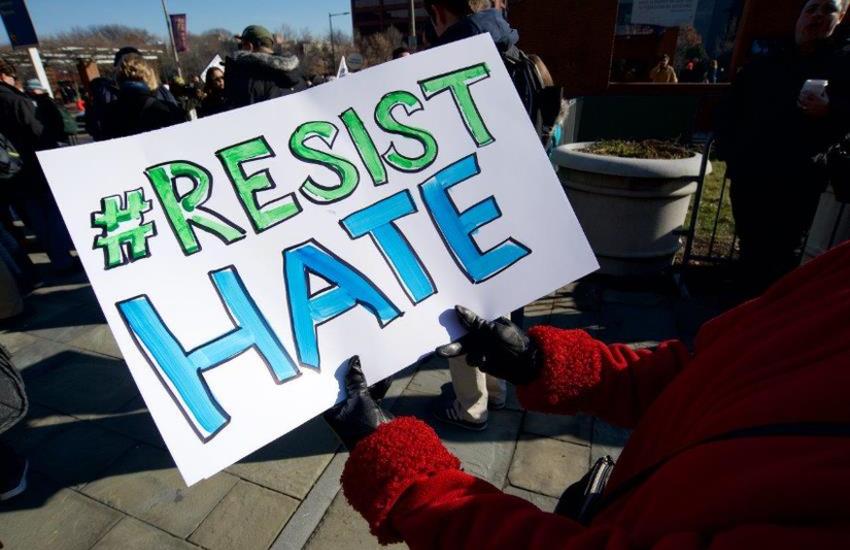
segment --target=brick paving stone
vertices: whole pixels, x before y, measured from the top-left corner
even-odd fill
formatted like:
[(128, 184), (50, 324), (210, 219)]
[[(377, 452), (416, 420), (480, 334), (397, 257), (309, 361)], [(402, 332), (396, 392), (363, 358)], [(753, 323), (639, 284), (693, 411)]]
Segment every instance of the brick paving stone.
[(524, 499), (533, 504), (545, 512), (554, 512), (558, 502), (558, 499), (509, 485), (509, 486), (505, 488), (505, 493)]
[(27, 377), (27, 389), (30, 400), (72, 415), (84, 418), (88, 415), (96, 415), (114, 412), (137, 397), (139, 393), (124, 362), (113, 358), (76, 351), (65, 351), (55, 359), (56, 365), (47, 372), (35, 377)]
[(422, 394), (432, 395), (436, 396), (441, 394), (441, 390), (444, 385), (451, 382), (451, 377), (448, 368), (448, 359), (432, 356), (421, 365), (418, 371), (413, 377), (407, 389)]
[(523, 489), (555, 498), (559, 498), (567, 487), (585, 475), (589, 467), (590, 448), (549, 438), (540, 438), (523, 435), (518, 444), (508, 477), (510, 484)]
[(46, 319), (35, 322), (26, 328), (28, 334), (62, 343), (69, 343), (80, 335), (92, 328), (105, 324), (105, 319), (101, 310), (97, 304), (83, 307), (75, 307)]
[(529, 433), (561, 440), (582, 445), (589, 445), (592, 437), (592, 418), (582, 415), (572, 416), (548, 414), (533, 412), (528, 412), (524, 417), (523, 431)]
[(387, 546), (380, 546), (376, 538), (369, 532), (368, 525), (364, 518), (349, 505), (343, 494), (339, 492), (333, 501), (322, 521), (304, 548), (306, 550), (356, 549), (361, 550), (397, 549), (408, 548), (403, 544), (395, 544)]
[(70, 346), (48, 340), (38, 338), (34, 338), (32, 343), (24, 346), (12, 354), (12, 361), (16, 368), (24, 373), (25, 380), (33, 376), (37, 376), (46, 372), (56, 365), (60, 364), (59, 359), (61, 354), (73, 350)]
[(500, 488), (504, 486), (522, 420), (522, 413), (510, 410), (495, 411), (490, 413), (487, 430), (480, 432), (469, 431), (459, 427), (439, 422), (433, 418), (430, 409), (435, 402), (435, 397), (408, 390), (403, 398), (397, 402), (394, 412), (397, 416), (416, 416), (432, 426), (448, 449), (462, 461), (465, 471), (487, 480)]
[(322, 418), (316, 418), (228, 468), (227, 471), (245, 479), (296, 498), (300, 500), (304, 498), (333, 457), (340, 444), (336, 437)]
[(86, 417), (99, 426), (109, 430), (116, 431), (129, 437), (152, 446), (165, 449), (165, 444), (154, 421), (146, 407), (142, 398), (138, 397), (112, 414)]
[(31, 474), (27, 491), (11, 500), (0, 504), (0, 541), (11, 550), (38, 550), (42, 549), (87, 550), (123, 517), (121, 513), (69, 489), (60, 489), (51, 482), (36, 474)]
[(126, 516), (105, 535), (91, 550), (197, 550), (197, 546), (186, 542), (154, 527), (129, 516)]
[(241, 550), (267, 550), (298, 506), (299, 502), (292, 498), (248, 482), (240, 480), (206, 518), (189, 540), (211, 550), (227, 550), (237, 548)]
[(14, 354), (31, 344), (35, 343), (38, 339), (32, 335), (22, 332), (11, 331), (0, 333), (0, 345), (4, 346), (10, 354)]
[(79, 349), (91, 351), (120, 359), (122, 356), (121, 352), (107, 324), (102, 324), (88, 325), (81, 327), (79, 331), (69, 335), (67, 343)]
[(167, 451), (145, 445), (141, 445), (121, 458), (99, 479), (84, 486), (81, 491), (87, 495), (181, 538), (185, 538), (192, 534), (210, 512), (239, 480), (223, 472), (187, 488)]
[(618, 458), (630, 435), (630, 430), (613, 426), (599, 419), (595, 419), (593, 427), (593, 439), (591, 447), (591, 463), (607, 455), (612, 457), (615, 461)]
[(90, 422), (77, 421), (27, 452), (32, 468), (67, 487), (76, 486), (96, 479), (119, 457), (136, 445), (135, 441), (123, 436), (100, 428)]
[(34, 448), (41, 444), (47, 439), (60, 431), (71, 427), (79, 421), (75, 418), (61, 414), (44, 407), (31, 403), (26, 417), (3, 435), (3, 439), (14, 447), (19, 454), (26, 455)]

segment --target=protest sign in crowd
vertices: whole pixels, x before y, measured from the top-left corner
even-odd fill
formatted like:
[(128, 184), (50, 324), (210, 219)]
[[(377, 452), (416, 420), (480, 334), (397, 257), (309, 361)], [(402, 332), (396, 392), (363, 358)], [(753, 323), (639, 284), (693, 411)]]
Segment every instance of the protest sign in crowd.
[[(116, 78), (92, 81), (86, 126), (95, 143), (68, 147), (61, 112), (52, 110), (35, 81), (19, 91), (15, 66), (0, 57), (0, 183), (4, 184), (0, 222), (0, 309), (11, 320), (23, 310), (22, 294), (38, 284), (32, 264), (15, 235), (21, 221), (45, 249), (54, 270), (67, 274), (84, 268), (120, 350), (170, 452), (188, 486), (209, 477), (321, 414), (351, 452), (342, 477), (343, 493), (381, 543), (404, 541), (414, 547), (705, 546), (795, 545), (801, 541), (837, 548), (850, 537), (844, 493), (850, 460), (847, 349), (850, 338), (850, 245), (845, 244), (798, 269), (793, 257), (812, 219), (820, 192), (845, 169), (850, 125), (850, 48), (838, 29), (848, 5), (840, 0), (809, 0), (802, 8), (792, 46), (743, 67), (717, 118), (719, 146), (728, 161), (747, 290), (759, 296), (704, 325), (692, 350), (678, 340), (639, 350), (598, 341), (585, 332), (538, 325), (526, 330), (505, 316), (599, 267), (547, 155), (563, 119), (561, 96), (542, 60), (518, 48), (519, 34), (489, 1), (425, 0), (433, 31), (428, 48), (396, 51), (388, 62), (314, 86), (303, 77), (296, 54), (275, 54), (273, 35), (262, 25), (249, 25), (238, 37), (240, 50), (222, 63), (210, 63), (191, 105), (176, 100), (138, 49), (126, 47), (115, 54)], [(487, 430), (488, 411), (505, 406), (506, 384), (513, 384), (524, 408), (554, 414), (592, 414), (634, 431), (619, 461), (604, 456), (561, 499), (553, 515), (462, 471), (458, 460), (420, 418), (396, 418), (382, 406), (377, 384), (432, 353), (462, 363), (463, 374), (452, 372), (456, 398), (433, 406), (435, 419), (469, 430)], [(24, 385), (5, 353), (0, 353), (3, 404), (12, 412), (0, 425), (5, 430), (27, 413)], [(0, 499), (12, 498), (26, 489), (27, 460), (3, 444)], [(645, 1), (639, 9), (657, 15), (661, 7)], [(787, 161), (779, 171), (768, 160), (779, 154)]]

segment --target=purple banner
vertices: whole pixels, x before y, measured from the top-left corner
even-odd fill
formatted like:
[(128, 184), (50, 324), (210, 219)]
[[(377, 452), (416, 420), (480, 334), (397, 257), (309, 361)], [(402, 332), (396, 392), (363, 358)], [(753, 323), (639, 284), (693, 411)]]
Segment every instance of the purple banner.
[(187, 18), (186, 14), (170, 14), (175, 51), (180, 52), (184, 52), (188, 50), (188, 41)]

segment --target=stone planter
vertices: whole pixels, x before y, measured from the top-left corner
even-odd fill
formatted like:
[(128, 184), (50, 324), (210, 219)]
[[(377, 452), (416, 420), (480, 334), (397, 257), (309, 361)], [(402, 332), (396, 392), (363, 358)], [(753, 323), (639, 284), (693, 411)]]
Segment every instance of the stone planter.
[[(576, 143), (560, 147), (553, 152), (552, 158), (571, 203), (601, 266), (600, 273), (627, 276), (655, 274), (670, 266), (681, 245), (678, 231), (684, 224), (691, 197), (696, 192), (702, 159), (700, 153), (686, 159), (666, 160), (634, 159), (599, 155), (581, 152), (589, 143)], [(710, 163), (706, 171), (712, 171)]]

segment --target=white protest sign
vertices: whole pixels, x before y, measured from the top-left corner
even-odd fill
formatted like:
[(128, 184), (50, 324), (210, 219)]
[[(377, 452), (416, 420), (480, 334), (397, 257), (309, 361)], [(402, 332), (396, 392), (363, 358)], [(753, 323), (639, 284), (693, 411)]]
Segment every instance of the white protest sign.
[(337, 78), (342, 78), (348, 76), (349, 70), (347, 65), (345, 56), (342, 56), (339, 65), (337, 74)]
[(669, 27), (676, 27), (682, 25), (690, 25), (694, 23), (698, 6), (698, 0), (635, 0), (632, 9), (631, 24), (636, 25), (642, 24)]
[(215, 473), (326, 410), (343, 397), (342, 382), (347, 358), (359, 353), (370, 384), (387, 377), (462, 334), (451, 308), (459, 302), (490, 318), (508, 313), (594, 270), (597, 263), (489, 35), (396, 60), (307, 91), (138, 136), (45, 152), (38, 155), (114, 336), (151, 413), (188, 485)]

